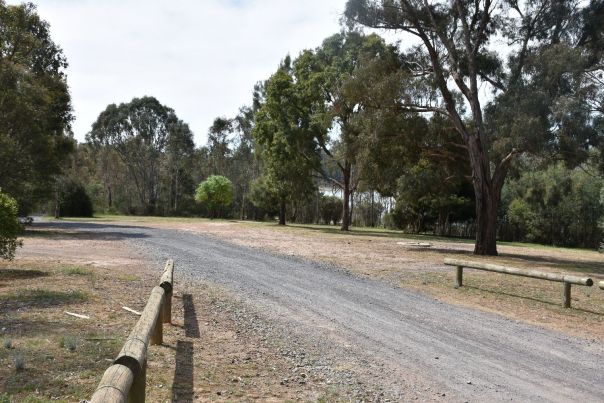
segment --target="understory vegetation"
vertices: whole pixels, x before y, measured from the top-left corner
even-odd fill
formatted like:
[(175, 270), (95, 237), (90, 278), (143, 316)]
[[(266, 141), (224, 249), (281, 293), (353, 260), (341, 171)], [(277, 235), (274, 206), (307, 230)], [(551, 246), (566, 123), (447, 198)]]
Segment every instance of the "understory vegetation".
[[(149, 95), (108, 105), (93, 123), (84, 143), (77, 144), (71, 135), (72, 108), (66, 81), (67, 60), (33, 5), (9, 6), (0, 0), (0, 19), (8, 34), (0, 46), (0, 77), (4, 90), (0, 96), (0, 148), (0, 187), (17, 202), (20, 215), (36, 209), (59, 216), (92, 216), (94, 212), (136, 215), (199, 216), (337, 225), (345, 232), (352, 225), (402, 229), (409, 232), (475, 238), (475, 254), (496, 255), (496, 240), (525, 241), (568, 246), (597, 248), (602, 237), (603, 131), (603, 99), (604, 2), (595, 0), (588, 2), (534, 0), (497, 7), (489, 2), (403, 2), (395, 8), (382, 1), (348, 0), (341, 31), (325, 39), (319, 47), (284, 57), (270, 77), (259, 78), (248, 103), (233, 117), (217, 117), (207, 133), (207, 144), (195, 145), (192, 131), (170, 106)], [(394, 45), (363, 28), (378, 28), (411, 34), (411, 38)], [(508, 43), (508, 52), (498, 52), (496, 41)], [(224, 178), (222, 191), (216, 194), (217, 178)]]

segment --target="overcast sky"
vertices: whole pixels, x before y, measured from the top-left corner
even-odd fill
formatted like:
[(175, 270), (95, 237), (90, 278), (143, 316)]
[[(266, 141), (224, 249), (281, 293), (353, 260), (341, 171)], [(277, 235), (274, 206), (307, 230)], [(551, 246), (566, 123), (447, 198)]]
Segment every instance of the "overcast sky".
[[(72, 127), (76, 138), (81, 142), (98, 115), (108, 104), (124, 102), (145, 95), (155, 96), (162, 103), (174, 109), (179, 117), (191, 125), (197, 145), (205, 143), (207, 130), (216, 116), (234, 117), (241, 105), (251, 103), (251, 94), (254, 84), (269, 77), (276, 69), (281, 59), (288, 53), (295, 56), (303, 49), (317, 47), (324, 38), (339, 31), (339, 21), (347, 0), (103, 0), (33, 0), (42, 18), (50, 23), (52, 39), (62, 47), (69, 63), (67, 74), (76, 119)], [(11, 5), (22, 1), (8, 0)]]

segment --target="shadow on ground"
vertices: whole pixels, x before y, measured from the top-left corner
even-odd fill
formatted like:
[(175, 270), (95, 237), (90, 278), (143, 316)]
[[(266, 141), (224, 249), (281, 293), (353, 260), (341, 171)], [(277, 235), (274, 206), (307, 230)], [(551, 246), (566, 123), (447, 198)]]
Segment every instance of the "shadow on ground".
[(131, 238), (146, 238), (150, 236), (144, 231), (149, 229), (143, 226), (116, 225), (100, 223), (89, 223), (53, 221), (49, 222), (36, 222), (24, 232), (23, 237), (47, 238), (63, 240), (119, 240)]

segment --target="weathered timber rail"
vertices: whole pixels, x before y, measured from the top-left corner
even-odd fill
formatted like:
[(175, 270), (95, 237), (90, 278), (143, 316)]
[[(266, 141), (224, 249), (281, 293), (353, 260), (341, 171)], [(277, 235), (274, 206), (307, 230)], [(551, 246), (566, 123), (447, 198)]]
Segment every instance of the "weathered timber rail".
[(167, 260), (159, 286), (154, 287), (147, 303), (139, 319), (127, 339), (122, 349), (113, 363), (105, 372), (89, 403), (144, 403), (146, 390), (147, 350), (149, 345), (160, 345), (163, 341), (163, 323), (171, 323), (171, 303), (173, 287), (173, 276), (174, 264), (172, 260)]
[[(463, 286), (463, 269), (468, 268), (499, 273), (526, 277), (540, 279), (557, 282), (562, 282), (564, 286), (563, 292), (564, 308), (571, 308), (571, 284), (591, 287), (594, 281), (588, 277), (544, 272), (533, 270), (525, 270), (517, 268), (485, 263), (468, 261), (458, 259), (444, 258), (444, 265), (456, 266), (456, 275), (455, 288)], [(604, 289), (604, 282), (600, 282), (600, 288)]]

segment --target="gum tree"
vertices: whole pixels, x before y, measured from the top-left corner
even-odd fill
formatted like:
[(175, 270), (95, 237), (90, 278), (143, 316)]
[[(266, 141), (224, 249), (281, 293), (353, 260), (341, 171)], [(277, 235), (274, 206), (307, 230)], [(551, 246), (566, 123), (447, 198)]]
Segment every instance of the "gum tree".
[(504, 182), (517, 157), (530, 152), (571, 159), (576, 164), (585, 156), (585, 151), (594, 141), (594, 132), (589, 129), (589, 116), (579, 102), (585, 67), (584, 53), (578, 45), (579, 2), (558, 0), (497, 1), (357, 0), (348, 0), (345, 13), (349, 23), (405, 33), (405, 42), (411, 44), (407, 65), (412, 71), (413, 79), (405, 83), (408, 88), (435, 87), (441, 97), (428, 100), (415, 98), (411, 91), (405, 103), (413, 109), (447, 116), (461, 138), (470, 161), (476, 205), (476, 234), (475, 255), (496, 255), (497, 214)]

